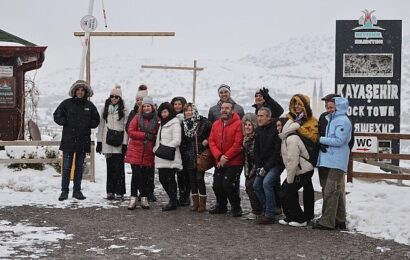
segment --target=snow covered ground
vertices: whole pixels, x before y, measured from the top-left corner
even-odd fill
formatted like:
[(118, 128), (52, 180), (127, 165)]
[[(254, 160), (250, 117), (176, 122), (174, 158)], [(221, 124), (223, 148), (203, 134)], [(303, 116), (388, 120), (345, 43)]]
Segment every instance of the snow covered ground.
[[(354, 179), (354, 182), (346, 186), (347, 196), (348, 226), (349, 232), (356, 232), (380, 239), (391, 239), (399, 243), (410, 245), (410, 227), (408, 223), (408, 216), (410, 212), (410, 204), (407, 199), (410, 195), (410, 187), (406, 186), (402, 187), (390, 182), (371, 182), (363, 180)], [(107, 204), (105, 198), (105, 160), (103, 156), (96, 154), (96, 182), (83, 181), (83, 190), (87, 199), (78, 203), (73, 204), (74, 200), (70, 197), (67, 201), (59, 202), (57, 198), (60, 192), (60, 184), (61, 178), (51, 166), (47, 166), (43, 171), (28, 169), (17, 171), (10, 169), (5, 165), (0, 165), (0, 203), (1, 207), (28, 205), (47, 208), (70, 208), (74, 210), (79, 207), (101, 207), (108, 208), (117, 206)], [(13, 252), (14, 247), (24, 245), (31, 253), (30, 258), (39, 258), (46, 252), (36, 245), (43, 243), (48, 243), (57, 247), (59, 239), (71, 239), (71, 235), (55, 227), (49, 227), (46, 222), (42, 227), (30, 226), (30, 223), (11, 223), (6, 219), (2, 219), (0, 210), (0, 258), (10, 256)], [(381, 171), (376, 167), (356, 162), (355, 169), (362, 171)], [(320, 214), (322, 201), (320, 200), (316, 202), (315, 211), (316, 215)], [(320, 191), (317, 174), (313, 176), (315, 190)], [(130, 182), (131, 174), (126, 174), (127, 190)], [(0, 151), (0, 157), (4, 157), (7, 151)], [(125, 171), (131, 171), (128, 164)], [(243, 192), (241, 196), (246, 196)]]

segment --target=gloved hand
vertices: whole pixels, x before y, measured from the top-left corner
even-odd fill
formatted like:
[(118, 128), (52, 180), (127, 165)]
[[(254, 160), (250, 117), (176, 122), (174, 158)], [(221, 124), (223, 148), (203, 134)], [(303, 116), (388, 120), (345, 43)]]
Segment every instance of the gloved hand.
[(263, 88), (259, 90), (259, 91), (263, 97), (265, 99), (269, 97), (270, 97), (269, 94), (269, 90), (267, 88), (263, 87)]
[(102, 150), (102, 142), (97, 142), (96, 151), (97, 153), (101, 154)]
[(153, 141), (155, 137), (152, 133), (147, 133), (149, 132), (145, 133), (145, 139), (151, 141)]
[(319, 148), (321, 152), (326, 153), (327, 151), (328, 145), (323, 144), (319, 144)]
[(127, 151), (127, 145), (123, 144), (122, 147), (122, 154), (124, 154), (125, 155)]
[(266, 172), (264, 168), (262, 166), (261, 168), (257, 168), (256, 173), (257, 176), (264, 177), (266, 174)]

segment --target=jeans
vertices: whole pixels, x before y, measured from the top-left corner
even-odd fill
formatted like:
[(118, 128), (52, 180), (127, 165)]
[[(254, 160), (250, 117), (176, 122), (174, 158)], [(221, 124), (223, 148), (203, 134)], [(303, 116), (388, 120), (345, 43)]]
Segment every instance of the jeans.
[(177, 169), (167, 168), (158, 168), (160, 184), (161, 183), (169, 198), (170, 202), (175, 203), (177, 202), (177, 183), (175, 179), (175, 177)]
[(253, 187), (256, 194), (260, 202), (265, 210), (265, 216), (273, 219), (275, 215), (276, 209), (276, 201), (275, 188), (278, 182), (280, 183), (280, 175), (283, 170), (279, 167), (273, 167), (264, 177), (256, 176)]
[[(74, 152), (63, 152), (63, 165), (62, 184), (61, 191), (64, 192), (69, 192), (70, 177), (71, 169), (72, 164), (74, 156)], [(83, 172), (83, 167), (85, 156), (85, 152), (76, 152), (75, 155), (75, 164), (74, 181), (74, 185), (73, 190), (76, 191), (81, 191), (81, 184)]]
[(191, 184), (190, 183), (192, 195), (193, 194), (198, 194), (198, 191), (200, 195), (206, 196), (206, 189), (205, 182), (204, 178), (205, 172), (199, 172), (195, 170), (186, 170), (188, 171), (190, 176), (190, 180)]

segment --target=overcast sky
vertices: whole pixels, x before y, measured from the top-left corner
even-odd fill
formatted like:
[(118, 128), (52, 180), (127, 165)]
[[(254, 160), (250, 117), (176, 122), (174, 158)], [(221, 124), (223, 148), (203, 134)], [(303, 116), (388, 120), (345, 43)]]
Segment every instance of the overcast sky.
[[(120, 37), (100, 38), (92, 40), (92, 55), (93, 59), (111, 54), (122, 54), (131, 53), (140, 57), (189, 58), (195, 59), (216, 58), (236, 58), (276, 44), (298, 35), (327, 35), (331, 36), (335, 34), (335, 20), (354, 20), (360, 17), (364, 9), (374, 10), (378, 19), (403, 19), (403, 35), (410, 34), (409, 0), (345, 0), (341, 1), (321, 0), (278, 1), (274, 0), (251, 1), (239, 0), (209, 0), (205, 1), (185, 0), (151, 0), (147, 1), (131, 0), (104, 0), (107, 17), (108, 28), (103, 27), (102, 0), (95, 0), (94, 15), (98, 20), (99, 24), (97, 31), (176, 31), (176, 37), (147, 38), (137, 37)], [(72, 35), (74, 31), (80, 31), (80, 20), (88, 11), (89, 0), (1, 0), (1, 29), (21, 37), (38, 45), (48, 46), (43, 70), (47, 71), (64, 66), (79, 66), (81, 54), (81, 41)]]

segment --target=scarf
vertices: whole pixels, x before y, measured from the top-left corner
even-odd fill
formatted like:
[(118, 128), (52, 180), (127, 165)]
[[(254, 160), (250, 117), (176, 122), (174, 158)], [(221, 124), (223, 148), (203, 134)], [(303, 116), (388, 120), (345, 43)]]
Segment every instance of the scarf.
[(114, 114), (117, 110), (118, 112), (118, 105), (114, 105), (110, 104), (108, 108), (109, 115), (110, 114)]
[[(157, 113), (158, 112), (154, 111), (150, 113), (139, 113), (139, 129), (144, 132), (149, 133), (153, 133), (156, 128), (158, 122), (157, 119)], [(148, 124), (146, 126), (144, 123), (144, 118), (149, 120)]]
[(193, 114), (191, 118), (183, 120), (183, 128), (185, 136), (189, 137), (193, 137), (197, 129), (198, 125), (200, 121), (200, 116), (196, 107), (194, 106), (196, 105), (192, 105), (192, 112)]

